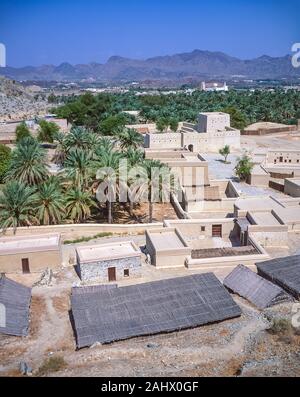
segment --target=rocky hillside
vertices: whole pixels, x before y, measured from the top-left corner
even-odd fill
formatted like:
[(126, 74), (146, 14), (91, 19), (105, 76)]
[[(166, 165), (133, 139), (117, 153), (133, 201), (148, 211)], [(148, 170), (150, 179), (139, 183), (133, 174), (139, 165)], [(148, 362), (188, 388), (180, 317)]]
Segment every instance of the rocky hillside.
[(43, 114), (49, 107), (47, 100), (39, 93), (35, 87), (29, 88), (25, 88), (20, 84), (6, 78), (0, 77), (0, 121), (18, 120), (22, 118), (33, 117), (39, 114)]
[(101, 81), (111, 81), (156, 79), (163, 80), (167, 79), (176, 80), (187, 78), (201, 79), (216, 78), (220, 78), (229, 79), (237, 76), (254, 79), (268, 79), (291, 78), (300, 77), (300, 68), (296, 69), (292, 67), (290, 56), (280, 57), (276, 58), (265, 56), (250, 60), (242, 60), (225, 54), (221, 52), (214, 52), (195, 50), (189, 53), (183, 53), (170, 56), (163, 56), (155, 57), (144, 60), (138, 60), (114, 56), (109, 59), (105, 64), (94, 63), (86, 64), (72, 65), (68, 63), (64, 63), (58, 66), (49, 65), (45, 65), (38, 67), (30, 67), (16, 68), (8, 67), (0, 69), (0, 73), (10, 78), (19, 80), (62, 81), (75, 81), (89, 79)]

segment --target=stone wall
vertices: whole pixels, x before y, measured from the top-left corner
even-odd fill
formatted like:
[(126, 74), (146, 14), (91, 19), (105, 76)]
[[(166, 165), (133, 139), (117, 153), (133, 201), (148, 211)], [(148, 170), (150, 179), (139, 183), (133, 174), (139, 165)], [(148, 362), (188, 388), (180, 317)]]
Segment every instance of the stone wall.
[(129, 258), (124, 258), (108, 260), (79, 264), (81, 281), (86, 282), (94, 281), (101, 282), (108, 282), (108, 268), (112, 267), (116, 267), (116, 281), (122, 280), (127, 277), (124, 277), (124, 270), (127, 269), (129, 270), (129, 278), (137, 277), (141, 276), (141, 257), (127, 257)]
[(263, 231), (259, 232), (251, 233), (251, 236), (260, 244), (265, 248), (270, 247), (287, 247), (288, 245), (288, 232), (286, 231), (278, 232)]
[[(53, 233), (60, 233), (63, 241), (75, 239), (83, 237), (91, 237), (99, 233), (123, 234), (130, 235), (143, 234), (145, 230), (160, 227), (164, 224), (160, 223), (156, 223), (148, 224), (80, 224), (61, 225), (39, 226), (21, 227), (17, 228), (17, 236), (37, 235)], [(5, 236), (13, 236), (13, 229), (10, 228), (6, 230)]]

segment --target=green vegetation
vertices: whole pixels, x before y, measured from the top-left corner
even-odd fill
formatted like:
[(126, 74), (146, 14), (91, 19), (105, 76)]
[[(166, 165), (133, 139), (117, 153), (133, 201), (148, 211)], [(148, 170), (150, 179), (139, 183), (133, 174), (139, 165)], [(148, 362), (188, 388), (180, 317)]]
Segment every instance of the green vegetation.
[(23, 139), (27, 137), (31, 137), (31, 133), (25, 122), (23, 122), (17, 126), (16, 129), (15, 134), (16, 132), (16, 142), (18, 142)]
[(3, 188), (0, 197), (0, 226), (4, 229), (9, 227), (13, 227), (15, 233), (18, 226), (29, 226), (34, 224), (38, 221), (35, 215), (36, 203), (36, 198), (35, 191), (32, 187), (28, 186), (21, 182), (15, 181), (10, 181)]
[(219, 150), (219, 154), (223, 156), (224, 158), (224, 162), (227, 163), (227, 159), (230, 153), (230, 147), (229, 145), (225, 145), (224, 147)]
[[(123, 211), (129, 207), (129, 213), (133, 215), (134, 206), (137, 201), (131, 191), (134, 187), (134, 178), (130, 177), (125, 182), (121, 177), (124, 165), (129, 168), (139, 165), (145, 170), (145, 176), (150, 175), (150, 165), (155, 165), (166, 177), (171, 174), (169, 168), (157, 161), (153, 162), (144, 159), (143, 152), (138, 148), (142, 142), (141, 135), (130, 129), (124, 129), (119, 137), (102, 137), (83, 127), (74, 127), (69, 134), (64, 135), (57, 133), (54, 141), (57, 146), (53, 160), (63, 168), (55, 177), (49, 173), (47, 153), (35, 138), (27, 137), (20, 140), (10, 154), (4, 178), (5, 183), (0, 194), (0, 228), (5, 229), (12, 226), (16, 232), (18, 226), (43, 225), (51, 225), (69, 223), (82, 223), (100, 217), (107, 216), (108, 223), (112, 223), (114, 218), (114, 212), (117, 207)], [(163, 200), (163, 194), (167, 186), (160, 175), (158, 184), (161, 191), (159, 199)], [(139, 187), (139, 197), (148, 188), (153, 192), (153, 186), (146, 181), (143, 186)], [(153, 203), (154, 199), (150, 193), (151, 201), (149, 209), (149, 217), (152, 222)], [(125, 204), (117, 204), (122, 191), (125, 195)], [(98, 187), (105, 185), (101, 191), (104, 197), (98, 197)], [(115, 145), (116, 139), (120, 144), (120, 152)]]
[(99, 233), (92, 236), (86, 237), (82, 237), (77, 239), (71, 240), (66, 240), (62, 243), (65, 245), (80, 243), (84, 242), (88, 242), (92, 240), (99, 239), (97, 238), (109, 237), (113, 235), (112, 233), (104, 232), (100, 233)]
[[(0, 228), (34, 225), (52, 225), (62, 223), (74, 223), (103, 220), (104, 215), (111, 224), (118, 210), (128, 210), (132, 216), (135, 208), (141, 197), (147, 196), (149, 203), (149, 221), (153, 220), (153, 202), (164, 201), (165, 194), (173, 191), (174, 187), (169, 168), (157, 161), (145, 160), (141, 151), (142, 136), (125, 125), (137, 122), (134, 116), (123, 113), (123, 109), (140, 110), (140, 118), (145, 122), (156, 122), (159, 130), (164, 131), (169, 128), (173, 131), (177, 130), (179, 121), (196, 122), (198, 112), (223, 111), (230, 113), (233, 127), (241, 129), (247, 124), (259, 121), (269, 121), (292, 124), (300, 117), (300, 91), (277, 91), (271, 92), (262, 91), (248, 92), (229, 91), (228, 93), (208, 93), (196, 91), (192, 94), (151, 95), (137, 96), (131, 91), (125, 94), (87, 94), (65, 98), (49, 98), (58, 102), (63, 101), (64, 105), (52, 110), (60, 117), (65, 118), (74, 125), (71, 132), (63, 135), (55, 124), (44, 120), (40, 121), (38, 139), (33, 138), (25, 125), (19, 126), (17, 146), (11, 151), (0, 145), (0, 181), (5, 183), (0, 194)], [(147, 180), (135, 191), (134, 179), (131, 175), (126, 183), (121, 179), (120, 167), (126, 157), (128, 168), (142, 166), (141, 177), (150, 177), (152, 167), (157, 168), (159, 175), (154, 186), (151, 180)], [(40, 145), (40, 141), (53, 143), (57, 146), (52, 160), (63, 169), (55, 176), (51, 176), (49, 172), (47, 153)], [(250, 175), (253, 165), (249, 157), (245, 154), (239, 160), (235, 170), (237, 176), (244, 180)], [(97, 189), (105, 184), (104, 200), (96, 200)], [(116, 204), (121, 194), (120, 187), (125, 188), (125, 203)], [(220, 152), (226, 163), (230, 148), (225, 146)], [(158, 187), (159, 197), (153, 197), (154, 187)]]
[(63, 357), (59, 356), (52, 356), (44, 361), (42, 365), (39, 368), (36, 374), (38, 376), (44, 376), (50, 373), (57, 372), (61, 371), (67, 367), (67, 364)]
[(3, 179), (9, 167), (10, 162), (11, 158), (11, 149), (8, 147), (4, 145), (0, 144), (0, 185), (3, 181)]
[(44, 142), (53, 143), (56, 135), (59, 131), (59, 129), (58, 125), (53, 122), (48, 122), (45, 120), (41, 120), (39, 123), (38, 139), (40, 142)]
[(46, 151), (40, 147), (38, 143), (35, 139), (31, 137), (27, 137), (19, 141), (16, 147), (12, 152), (12, 156), (8, 170), (5, 176), (5, 181), (14, 180), (24, 183), (28, 185), (36, 185), (46, 180), (48, 171), (47, 172), (47, 168)]
[(271, 323), (271, 325), (269, 329), (268, 328), (268, 332), (274, 335), (290, 333), (292, 330), (292, 325), (290, 320), (283, 318), (274, 318)]
[(238, 177), (242, 180), (247, 180), (248, 176), (249, 177), (254, 166), (254, 165), (252, 162), (250, 157), (246, 154), (244, 154), (240, 159), (239, 157), (237, 164), (235, 168), (235, 172)]
[(296, 124), (296, 120), (300, 117), (300, 111), (299, 107), (300, 91), (289, 91), (277, 90), (273, 92), (257, 90), (253, 92), (245, 91), (214, 92), (210, 93), (196, 91), (191, 94), (180, 93), (168, 95), (146, 96), (136, 96), (133, 91), (125, 94), (101, 94), (94, 96), (90, 94), (64, 99), (66, 104), (53, 111), (60, 117), (66, 118), (75, 125), (88, 127), (98, 134), (107, 135), (118, 135), (125, 125), (135, 122), (135, 117), (121, 113), (124, 109), (141, 111), (140, 116), (147, 122), (157, 122), (160, 130), (164, 131), (169, 126), (175, 132), (177, 120), (196, 123), (198, 112), (224, 111), (230, 113), (233, 127), (243, 129), (246, 125), (260, 121), (269, 121), (290, 124)]
[(143, 139), (142, 135), (141, 135), (133, 129), (125, 129), (119, 136), (118, 138), (120, 142), (120, 148), (123, 150), (130, 148), (136, 149), (142, 145), (143, 143)]
[(167, 118), (169, 117), (160, 117), (156, 122), (156, 124), (158, 131), (162, 132), (167, 131), (170, 126), (171, 131), (176, 132), (178, 128), (179, 122), (175, 117)]

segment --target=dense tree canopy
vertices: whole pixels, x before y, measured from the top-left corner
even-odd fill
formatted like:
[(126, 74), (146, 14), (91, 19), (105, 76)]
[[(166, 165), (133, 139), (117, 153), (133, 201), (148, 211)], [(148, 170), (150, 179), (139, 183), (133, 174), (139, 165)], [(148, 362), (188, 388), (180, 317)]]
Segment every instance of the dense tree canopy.
[(138, 96), (133, 92), (122, 94), (103, 94), (95, 95), (87, 94), (67, 99), (65, 104), (54, 111), (60, 117), (64, 117), (77, 126), (84, 126), (104, 135), (109, 135), (118, 132), (118, 128), (135, 121), (133, 116), (122, 113), (123, 110), (140, 110), (140, 116), (147, 122), (158, 122), (162, 131), (169, 125), (174, 131), (178, 121), (196, 122), (198, 112), (223, 111), (230, 113), (232, 120), (232, 126), (242, 129), (249, 124), (260, 121), (268, 121), (291, 124), (295, 124), (300, 115), (300, 92), (291, 90), (287, 92), (282, 90), (268, 91), (232, 91), (226, 92), (216, 92), (208, 93), (200, 91), (196, 91), (191, 94), (183, 93), (164, 95), (152, 95)]

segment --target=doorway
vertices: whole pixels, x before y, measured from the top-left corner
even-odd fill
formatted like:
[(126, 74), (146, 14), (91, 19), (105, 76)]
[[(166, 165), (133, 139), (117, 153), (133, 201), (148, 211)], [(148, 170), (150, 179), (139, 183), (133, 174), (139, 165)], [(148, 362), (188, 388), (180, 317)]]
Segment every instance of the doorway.
[(22, 258), (22, 270), (23, 274), (28, 274), (30, 273), (29, 260), (28, 258)]
[(194, 152), (194, 147), (191, 143), (189, 146), (188, 144), (188, 149), (190, 152)]
[(115, 267), (111, 267), (109, 268), (108, 269), (108, 281), (111, 282), (116, 281), (116, 269)]
[(212, 225), (212, 237), (222, 237), (222, 225)]

